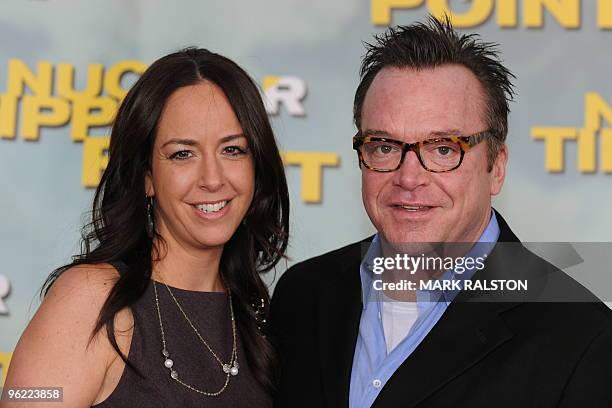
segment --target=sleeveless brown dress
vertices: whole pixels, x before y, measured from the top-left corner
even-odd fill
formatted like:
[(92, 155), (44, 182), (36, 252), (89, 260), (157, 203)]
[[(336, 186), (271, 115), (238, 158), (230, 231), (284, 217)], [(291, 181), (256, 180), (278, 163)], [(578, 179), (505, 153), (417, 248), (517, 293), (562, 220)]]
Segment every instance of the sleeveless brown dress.
[[(145, 293), (133, 306), (134, 326), (128, 360), (145, 378), (140, 377), (134, 370), (126, 366), (116, 388), (108, 398), (93, 407), (98, 408), (154, 408), (169, 407), (188, 408), (192, 407), (229, 408), (251, 407), (264, 408), (272, 406), (271, 398), (259, 384), (249, 369), (238, 332), (237, 345), (239, 372), (236, 376), (231, 376), (227, 388), (219, 396), (205, 396), (186, 388), (171, 378), (169, 369), (164, 366), (162, 340), (152, 280)], [(194, 387), (207, 392), (216, 392), (223, 386), (226, 376), (219, 364), (186, 321), (164, 285), (157, 283), (157, 290), (167, 349), (181, 380)], [(228, 295), (224, 293), (191, 291), (170, 287), (174, 295), (189, 318), (205, 340), (224, 363), (229, 361), (232, 349), (232, 334)]]

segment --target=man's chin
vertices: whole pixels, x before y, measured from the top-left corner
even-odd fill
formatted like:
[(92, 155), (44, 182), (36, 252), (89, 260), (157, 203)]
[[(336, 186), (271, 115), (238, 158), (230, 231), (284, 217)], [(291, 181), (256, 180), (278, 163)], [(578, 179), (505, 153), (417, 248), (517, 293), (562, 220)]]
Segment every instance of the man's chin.
[(439, 230), (439, 224), (433, 220), (421, 221), (403, 220), (399, 220), (392, 217), (389, 217), (378, 230), (380, 233), (382, 230), (384, 238), (389, 242), (398, 243), (417, 243), (440, 242), (445, 234), (441, 234)]
[(432, 252), (436, 249), (440, 242), (440, 237), (429, 234), (423, 234), (416, 232), (408, 232), (404, 233), (399, 233), (383, 234), (383, 245), (387, 246), (389, 249), (398, 253), (415, 254), (424, 254)]

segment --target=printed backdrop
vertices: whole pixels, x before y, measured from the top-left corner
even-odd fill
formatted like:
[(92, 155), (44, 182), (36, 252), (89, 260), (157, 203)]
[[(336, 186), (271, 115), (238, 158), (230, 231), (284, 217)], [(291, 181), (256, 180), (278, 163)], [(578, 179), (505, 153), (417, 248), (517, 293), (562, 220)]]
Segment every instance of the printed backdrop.
[[(361, 203), (359, 170), (350, 142), (355, 130), (352, 124), (352, 103), (363, 44), (390, 24), (408, 24), (432, 14), (450, 13), (458, 27), (500, 44), (505, 62), (517, 76), (518, 97), (512, 107), (509, 138), (510, 159), (505, 188), (493, 205), (502, 212), (521, 239), (528, 241), (612, 241), (612, 128), (612, 52), (612, 0), (309, 0), (218, 1), (210, 0), (115, 0), (93, 1), (61, 0), (3, 0), (0, 4), (0, 320), (0, 386), (16, 342), (39, 303), (38, 292), (48, 272), (67, 261), (79, 248), (79, 233), (106, 158), (110, 122), (121, 99), (139, 74), (155, 59), (183, 47), (193, 45), (216, 51), (237, 61), (260, 83), (285, 161), (292, 198), (290, 264), (357, 240), (373, 231)], [(268, 280), (272, 286), (288, 265), (283, 265)]]

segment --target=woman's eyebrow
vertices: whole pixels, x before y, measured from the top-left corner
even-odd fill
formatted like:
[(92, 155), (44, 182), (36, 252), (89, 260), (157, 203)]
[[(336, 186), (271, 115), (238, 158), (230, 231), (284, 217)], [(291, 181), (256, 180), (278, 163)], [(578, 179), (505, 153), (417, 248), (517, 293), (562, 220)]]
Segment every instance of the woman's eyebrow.
[(225, 143), (238, 138), (246, 138), (246, 135), (242, 133), (238, 134), (230, 135), (224, 137), (220, 139), (220, 143)]
[(198, 142), (197, 141), (193, 139), (181, 138), (174, 138), (172, 139), (171, 139), (166, 142), (161, 146), (162, 148), (170, 144), (178, 144), (192, 146), (197, 144)]
[[(172, 138), (164, 143), (161, 147), (164, 147), (171, 144), (177, 144), (190, 146), (197, 145), (198, 141), (194, 139), (184, 138)], [(225, 143), (238, 138), (246, 138), (246, 136), (242, 133), (236, 134), (225, 136), (220, 139), (220, 143)]]

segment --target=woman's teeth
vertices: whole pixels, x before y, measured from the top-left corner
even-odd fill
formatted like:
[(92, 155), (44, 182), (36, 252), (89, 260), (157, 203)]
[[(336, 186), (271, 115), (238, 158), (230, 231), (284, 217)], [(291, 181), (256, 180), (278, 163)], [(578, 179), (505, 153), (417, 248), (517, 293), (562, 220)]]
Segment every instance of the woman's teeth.
[(228, 201), (220, 201), (222, 202), (214, 203), (199, 204), (195, 206), (201, 211), (207, 213), (212, 213), (217, 212), (224, 208)]

